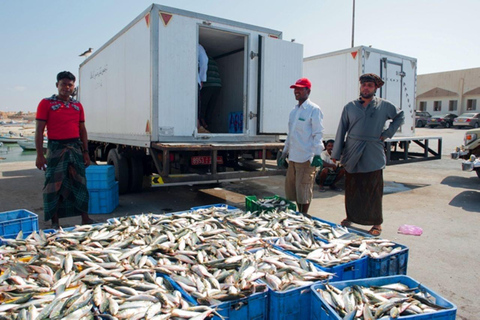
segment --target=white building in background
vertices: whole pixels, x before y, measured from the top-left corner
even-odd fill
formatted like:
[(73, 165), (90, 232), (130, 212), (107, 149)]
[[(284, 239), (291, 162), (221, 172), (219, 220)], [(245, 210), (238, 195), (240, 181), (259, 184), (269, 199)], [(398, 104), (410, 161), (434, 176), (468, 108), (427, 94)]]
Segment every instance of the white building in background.
[(416, 110), (421, 111), (426, 111), (433, 115), (439, 115), (449, 113), (453, 113), (459, 115), (466, 112), (480, 112), (480, 68), (468, 69), (420, 75), (417, 76), (417, 89)]

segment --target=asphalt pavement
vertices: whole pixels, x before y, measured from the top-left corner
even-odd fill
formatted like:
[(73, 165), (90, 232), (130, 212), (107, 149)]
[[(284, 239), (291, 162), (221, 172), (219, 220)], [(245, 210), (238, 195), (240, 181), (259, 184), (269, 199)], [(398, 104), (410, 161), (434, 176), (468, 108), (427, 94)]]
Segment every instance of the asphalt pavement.
[[(408, 275), (458, 306), (457, 319), (476, 319), (480, 313), (480, 300), (477, 295), (480, 278), (478, 267), (480, 263), (480, 249), (478, 245), (478, 232), (480, 225), (480, 180), (474, 172), (462, 172), (460, 160), (450, 160), (450, 152), (462, 143), (465, 130), (417, 128), (416, 136), (441, 136), (443, 140), (442, 159), (430, 161), (389, 166), (384, 170), (385, 192), (383, 200), (384, 220), (382, 237), (405, 245), (409, 248)], [(101, 222), (112, 217), (154, 212), (155, 213), (183, 211), (195, 206), (224, 202), (244, 209), (244, 196), (251, 195), (262, 197), (277, 195), (284, 196), (284, 176), (222, 183), (211, 185), (201, 185), (151, 188), (140, 193), (120, 196), (120, 203), (112, 214), (91, 216)], [(23, 208), (39, 214), (40, 229), (50, 228), (50, 223), (43, 220), (42, 190), (44, 174), (36, 169), (33, 161), (0, 163), (0, 212)], [(339, 223), (345, 217), (343, 192), (328, 191), (321, 194), (316, 186), (309, 213), (322, 219)], [(418, 226), (424, 230), (422, 236), (412, 236), (397, 234), (398, 228), (405, 224)], [(70, 226), (80, 223), (80, 217), (61, 220), (61, 225)], [(368, 226), (353, 226), (366, 231)]]

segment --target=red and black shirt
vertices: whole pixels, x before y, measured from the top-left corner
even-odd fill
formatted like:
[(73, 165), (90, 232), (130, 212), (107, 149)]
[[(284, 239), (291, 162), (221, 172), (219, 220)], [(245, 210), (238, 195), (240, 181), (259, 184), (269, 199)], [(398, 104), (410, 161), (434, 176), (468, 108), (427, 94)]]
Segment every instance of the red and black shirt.
[(37, 107), (36, 120), (41, 120), (46, 121), (48, 139), (55, 140), (61, 140), (79, 138), (80, 136), (80, 131), (79, 127), (80, 123), (85, 121), (84, 110), (81, 103), (73, 99), (68, 102), (63, 101), (58, 99), (57, 95), (52, 95), (54, 96), (42, 100)]

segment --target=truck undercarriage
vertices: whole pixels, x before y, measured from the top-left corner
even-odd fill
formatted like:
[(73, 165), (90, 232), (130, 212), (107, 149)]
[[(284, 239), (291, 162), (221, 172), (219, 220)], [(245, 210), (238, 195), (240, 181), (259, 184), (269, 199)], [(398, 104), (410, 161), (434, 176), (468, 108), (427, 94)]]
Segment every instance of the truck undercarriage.
[(283, 143), (206, 143), (201, 144), (195, 143), (152, 143), (151, 148), (125, 146), (108, 143), (89, 141), (89, 148), (90, 155), (94, 161), (102, 161), (114, 166), (116, 179), (119, 183), (119, 193), (136, 192), (141, 191), (146, 184), (161, 185), (175, 185), (206, 182), (217, 182), (231, 180), (237, 180), (285, 174), (285, 170), (277, 168), (272, 160), (276, 159), (278, 151), (283, 148)]

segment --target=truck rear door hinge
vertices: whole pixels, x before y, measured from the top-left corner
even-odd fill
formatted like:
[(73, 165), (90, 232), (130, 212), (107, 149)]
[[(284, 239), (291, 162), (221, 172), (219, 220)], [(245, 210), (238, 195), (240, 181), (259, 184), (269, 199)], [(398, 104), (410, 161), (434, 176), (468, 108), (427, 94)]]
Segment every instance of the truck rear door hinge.
[(249, 113), (249, 118), (250, 120), (254, 118), (255, 117), (257, 117), (257, 114), (252, 112), (251, 110)]
[(250, 57), (251, 59), (255, 59), (254, 58), (259, 56), (259, 54), (252, 51), (251, 50)]

